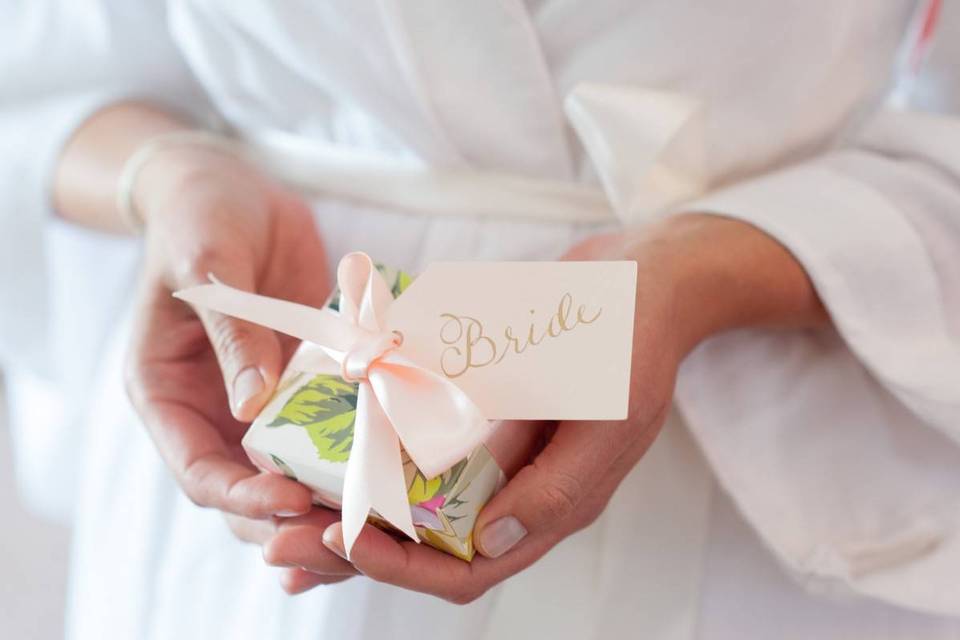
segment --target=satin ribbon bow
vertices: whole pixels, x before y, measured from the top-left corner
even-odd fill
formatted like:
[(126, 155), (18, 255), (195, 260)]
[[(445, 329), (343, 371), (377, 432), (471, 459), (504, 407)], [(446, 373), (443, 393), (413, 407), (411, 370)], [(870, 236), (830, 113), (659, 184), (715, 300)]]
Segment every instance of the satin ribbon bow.
[(348, 555), (371, 509), (412, 539), (419, 541), (412, 519), (401, 457), (400, 443), (425, 477), (433, 478), (453, 466), (484, 441), (491, 427), (472, 400), (450, 380), (398, 354), (403, 336), (389, 328), (388, 311), (394, 300), (390, 289), (366, 253), (350, 253), (339, 262), (337, 277), (341, 295), (338, 313), (244, 292), (216, 282), (176, 292), (175, 296), (197, 306), (204, 307), (276, 330), (316, 345), (340, 367), (340, 376), (359, 385), (353, 442), (345, 473), (342, 506), (343, 541)]

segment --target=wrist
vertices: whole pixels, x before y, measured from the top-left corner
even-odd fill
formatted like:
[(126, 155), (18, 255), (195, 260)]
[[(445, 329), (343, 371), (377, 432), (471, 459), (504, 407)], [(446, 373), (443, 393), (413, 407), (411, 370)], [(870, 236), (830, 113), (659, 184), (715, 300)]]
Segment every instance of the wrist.
[(669, 282), (671, 319), (678, 353), (682, 357), (710, 336), (733, 329), (755, 327), (811, 328), (826, 325), (829, 320), (812, 284), (802, 266), (785, 247), (763, 231), (747, 223), (715, 215), (692, 213), (669, 217), (645, 231), (638, 263), (642, 271), (654, 272)]
[(80, 124), (64, 146), (57, 164), (53, 185), (53, 199), (57, 213), (66, 220), (79, 225), (110, 232), (128, 232), (132, 229), (123, 219), (117, 208), (118, 187), (124, 167), (132, 156), (150, 139), (185, 128), (186, 124), (173, 115), (146, 104), (134, 102), (122, 102), (106, 106), (93, 114)]
[(121, 179), (117, 205), (132, 227), (145, 228), (154, 216), (165, 208), (165, 200), (172, 194), (181, 193), (188, 189), (200, 186), (235, 166), (239, 155), (238, 147), (229, 140), (207, 132), (184, 129), (159, 136), (146, 142), (128, 161), (123, 173), (125, 179)]

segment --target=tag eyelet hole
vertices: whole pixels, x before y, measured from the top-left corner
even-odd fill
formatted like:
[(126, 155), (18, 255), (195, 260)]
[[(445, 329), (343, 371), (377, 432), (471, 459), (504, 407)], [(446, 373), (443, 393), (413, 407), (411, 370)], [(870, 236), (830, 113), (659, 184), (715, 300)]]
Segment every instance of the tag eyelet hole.
[(404, 341), (404, 337), (403, 333), (397, 330), (393, 330), (392, 332), (395, 336), (395, 340), (394, 340), (396, 347), (401, 347)]

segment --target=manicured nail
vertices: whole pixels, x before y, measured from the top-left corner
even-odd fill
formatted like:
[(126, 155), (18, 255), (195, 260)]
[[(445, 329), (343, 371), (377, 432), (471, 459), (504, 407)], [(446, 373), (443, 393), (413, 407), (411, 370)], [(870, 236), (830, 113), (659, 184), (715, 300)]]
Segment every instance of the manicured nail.
[(273, 514), (277, 517), (288, 518), (304, 515), (305, 512), (302, 512), (294, 510), (281, 510)]
[(497, 520), (483, 528), (480, 537), (480, 546), (485, 555), (494, 558), (501, 556), (512, 548), (526, 536), (528, 532), (518, 519), (512, 516), (507, 516)]
[(260, 394), (264, 390), (265, 386), (264, 380), (259, 370), (255, 367), (248, 367), (239, 373), (234, 380), (233, 389), (233, 411), (235, 415), (239, 415), (246, 403)]
[(333, 530), (333, 526), (326, 528), (323, 534), (322, 539), (323, 544), (330, 550), (345, 560), (347, 560), (347, 555), (342, 542), (342, 538), (340, 534)]

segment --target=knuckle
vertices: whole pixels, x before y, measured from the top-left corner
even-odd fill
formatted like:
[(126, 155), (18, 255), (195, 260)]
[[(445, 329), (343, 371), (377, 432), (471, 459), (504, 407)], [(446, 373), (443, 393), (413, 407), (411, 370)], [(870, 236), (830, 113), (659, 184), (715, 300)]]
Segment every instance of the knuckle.
[(244, 542), (250, 542), (251, 538), (245, 522), (239, 517), (228, 513), (224, 513), (224, 518), (230, 530), (235, 537)]
[(245, 353), (254, 339), (254, 330), (225, 316), (217, 315), (211, 323), (209, 339), (222, 362), (242, 363)]
[(188, 499), (196, 506), (204, 508), (212, 506), (209, 497), (209, 492), (206, 488), (204, 483), (206, 473), (200, 464), (192, 463), (186, 466), (184, 470), (179, 476), (179, 483), (183, 492)]
[(582, 482), (575, 476), (565, 472), (555, 471), (550, 473), (541, 485), (539, 490), (540, 494), (538, 503), (542, 512), (541, 517), (549, 521), (559, 521), (570, 517), (576, 510), (582, 498), (584, 491)]
[(194, 484), (186, 483), (182, 485), (183, 491), (188, 500), (194, 505), (198, 507), (205, 508), (208, 506), (204, 493)]
[(397, 580), (403, 574), (398, 571), (380, 568), (376, 563), (363, 564), (357, 563), (357, 567), (363, 575), (372, 580), (378, 582), (390, 584)]
[(628, 410), (628, 414), (625, 424), (639, 425), (644, 428), (631, 430), (637, 433), (637, 437), (642, 437), (651, 433), (655, 435), (660, 427), (666, 420), (673, 407), (672, 397), (668, 396), (659, 398), (654, 403), (648, 400), (640, 401), (631, 400)]
[(280, 545), (276, 544), (274, 540), (270, 540), (262, 546), (262, 558), (265, 563), (271, 566), (284, 566), (288, 563), (285, 563)]
[(238, 538), (242, 538), (242, 526), (232, 514), (228, 514), (224, 514), (224, 519), (228, 527), (233, 534)]
[(572, 525), (573, 531), (578, 531), (585, 528), (593, 523), (599, 516), (602, 512), (606, 503), (599, 505), (591, 505), (587, 508), (580, 508), (573, 519)]
[(287, 575), (282, 579), (280, 583), (281, 587), (286, 594), (290, 596), (296, 595), (301, 592), (291, 576)]
[(468, 586), (466, 587), (461, 587), (450, 593), (445, 598), (448, 602), (461, 606), (470, 604), (482, 596), (485, 590), (477, 588), (473, 586)]
[(187, 484), (186, 486), (183, 486), (183, 491), (188, 500), (195, 506), (202, 508), (208, 507), (200, 491), (196, 488)]

